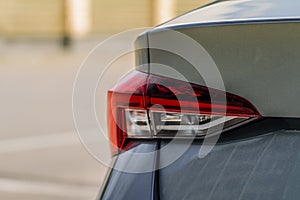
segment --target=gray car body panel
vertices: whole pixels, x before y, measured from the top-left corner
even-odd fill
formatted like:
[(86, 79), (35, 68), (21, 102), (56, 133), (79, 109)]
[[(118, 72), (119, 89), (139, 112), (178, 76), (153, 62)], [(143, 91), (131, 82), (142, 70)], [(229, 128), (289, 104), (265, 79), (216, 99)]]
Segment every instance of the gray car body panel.
[[(180, 42), (172, 37), (172, 32), (176, 31), (182, 33), (202, 46), (213, 60), (217, 67), (221, 75), (226, 91), (245, 98), (251, 102), (264, 117), (300, 117), (300, 107), (298, 104), (300, 97), (300, 21), (296, 18), (300, 12), (298, 8), (299, 1), (265, 1), (226, 1), (214, 4), (194, 11), (153, 29), (142, 35), (138, 40), (147, 40), (149, 47), (149, 56), (146, 60), (150, 62), (149, 73), (187, 81), (201, 85), (209, 86), (205, 80), (213, 81), (217, 78), (212, 74), (202, 74), (204, 70), (212, 67), (209, 65), (205, 66), (205, 62), (206, 58), (201, 54), (193, 51), (192, 47), (190, 51), (184, 50), (191, 54), (198, 64), (192, 65), (184, 59), (177, 55), (155, 49), (156, 46), (162, 46), (162, 44), (179, 44), (177, 48), (181, 48)], [(224, 17), (212, 17), (216, 13), (216, 8), (224, 6), (227, 13), (233, 13), (221, 15)], [(255, 14), (255, 8), (259, 7), (261, 2), (264, 6), (268, 4), (263, 15)], [(185, 77), (184, 78), (173, 72), (175, 70)], [(224, 89), (216, 84), (215, 89)], [(196, 25), (191, 22), (190, 18), (197, 22)], [(211, 16), (209, 21), (203, 16)], [(237, 8), (234, 11), (228, 8)], [(161, 64), (168, 66), (163, 68)], [(246, 7), (249, 12), (245, 12)], [(192, 23), (187, 25), (184, 23)], [(148, 69), (144, 66), (144, 70)], [(244, 9), (237, 9), (240, 7)]]
[[(257, 24), (231, 25), (207, 27), (202, 27), (178, 29), (178, 31), (185, 34), (202, 45), (214, 61), (221, 75), (226, 91), (245, 98), (253, 104), (264, 117), (300, 117), (300, 107), (298, 104), (300, 97), (300, 23), (273, 23), (271, 24)], [(198, 60), (198, 65), (192, 65), (177, 56), (168, 55), (154, 49), (150, 49), (150, 73), (178, 79), (183, 79), (172, 71), (175, 70), (184, 76), (187, 81), (201, 85), (207, 85), (204, 79), (212, 81), (218, 78), (213, 74), (202, 74), (203, 68), (208, 69), (213, 66), (203, 64), (201, 61), (207, 59), (191, 49), (190, 53), (194, 55), (193, 58)], [(168, 38), (170, 42), (177, 42), (172, 40), (171, 31), (167, 30), (149, 33), (149, 44), (155, 46), (164, 42), (165, 38)], [(155, 63), (164, 64), (170, 68), (157, 66)]]
[[(114, 168), (111, 172), (110, 176), (102, 194), (100, 199), (119, 200), (119, 199), (128, 200), (136, 199), (153, 200), (155, 199), (156, 192), (155, 185), (156, 174), (155, 170), (157, 157), (156, 153), (152, 154), (152, 158), (146, 161), (148, 162), (143, 161), (136, 156), (133, 156), (132, 153), (142, 154), (148, 152), (155, 152), (158, 146), (156, 141), (151, 142), (146, 142), (135, 147), (129, 151), (123, 153), (117, 157), (114, 166)], [(153, 166), (153, 170), (149, 172), (142, 172), (145, 165), (149, 165)], [(130, 172), (136, 170), (136, 173)]]
[[(277, 131), (273, 133), (252, 138), (247, 140), (241, 140), (222, 144), (217, 144), (209, 155), (204, 158), (198, 156), (201, 143), (193, 143), (181, 158), (166, 168), (160, 170), (160, 200), (203, 199), (221, 199), (225, 200), (240, 199), (274, 199), (299, 199), (300, 192), (299, 182), (300, 184), (300, 150), (298, 147), (300, 140), (299, 131)], [(169, 155), (161, 153), (159, 158), (164, 161)], [(163, 141), (161, 145), (167, 145)]]

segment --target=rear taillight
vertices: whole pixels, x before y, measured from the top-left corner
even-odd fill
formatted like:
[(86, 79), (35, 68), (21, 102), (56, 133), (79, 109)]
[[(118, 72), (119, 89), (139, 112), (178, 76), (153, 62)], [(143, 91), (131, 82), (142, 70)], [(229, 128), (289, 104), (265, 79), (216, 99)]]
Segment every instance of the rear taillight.
[(192, 137), (202, 137), (211, 134), (220, 129), (225, 130), (235, 127), (245, 122), (252, 120), (261, 116), (252, 104), (245, 99), (235, 95), (221, 91), (174, 79), (152, 75), (148, 75), (140, 72), (135, 71), (128, 76), (108, 93), (108, 113), (110, 137), (114, 153), (128, 148), (127, 142), (129, 138), (149, 139), (154, 138), (172, 138), (177, 137), (181, 138)]

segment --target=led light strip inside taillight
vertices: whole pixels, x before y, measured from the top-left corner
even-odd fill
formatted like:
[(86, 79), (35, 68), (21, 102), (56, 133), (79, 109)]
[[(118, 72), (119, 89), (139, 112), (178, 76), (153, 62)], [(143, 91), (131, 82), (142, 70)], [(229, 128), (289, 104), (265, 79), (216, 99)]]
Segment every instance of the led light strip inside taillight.
[[(126, 149), (126, 142), (128, 138), (139, 138), (143, 139), (160, 138), (171, 138), (202, 137), (221, 129), (224, 131), (261, 117), (259, 113), (251, 103), (245, 99), (235, 95), (221, 91), (174, 79), (146, 74), (139, 72), (134, 72), (129, 75), (113, 89), (109, 91), (108, 102), (109, 127), (111, 140), (116, 149)], [(210, 97), (212, 94), (215, 100), (212, 102)]]
[(149, 111), (148, 114), (146, 110), (126, 109), (125, 111), (126, 115), (125, 117), (127, 134), (128, 138), (171, 138), (178, 137), (176, 138), (195, 137), (202, 137), (213, 133), (221, 128), (224, 130), (228, 130), (236, 125), (249, 120), (251, 118), (247, 117), (221, 116), (215, 115), (207, 115), (184, 113), (169, 112), (155, 111)]

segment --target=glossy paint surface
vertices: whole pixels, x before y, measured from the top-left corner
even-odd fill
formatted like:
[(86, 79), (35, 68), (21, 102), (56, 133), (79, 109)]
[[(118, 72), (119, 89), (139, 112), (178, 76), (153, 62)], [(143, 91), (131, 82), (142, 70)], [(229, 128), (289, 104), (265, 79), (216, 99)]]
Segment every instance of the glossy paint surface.
[(294, 0), (284, 0), (286, 1), (278, 0), (231, 0), (229, 1), (223, 1), (217, 2), (213, 4), (190, 12), (186, 14), (159, 26), (158, 28), (163, 28), (175, 26), (182, 26), (203, 23), (225, 22), (244, 21), (270, 20), (281, 19), (299, 19), (300, 17), (299, 6), (300, 8), (300, 1)]

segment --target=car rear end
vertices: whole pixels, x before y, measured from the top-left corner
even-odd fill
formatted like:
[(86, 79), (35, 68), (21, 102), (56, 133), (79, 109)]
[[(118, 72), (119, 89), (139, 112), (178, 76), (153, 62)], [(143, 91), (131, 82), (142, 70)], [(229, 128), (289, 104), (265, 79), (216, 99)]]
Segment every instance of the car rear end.
[[(296, 12), (292, 1), (288, 2), (290, 12), (279, 7), (282, 3), (275, 1), (252, 2), (246, 1), (225, 1), (198, 10), (155, 28), (141, 35), (136, 42), (136, 70), (127, 76), (108, 93), (108, 109), (109, 127), (114, 157), (113, 168), (110, 172), (101, 197), (103, 199), (298, 199), (300, 195), (300, 108), (298, 104), (300, 97), (300, 22), (295, 13), (288, 18), (286, 13)], [(224, 20), (215, 17), (215, 21), (209, 14), (221, 9), (237, 15), (240, 11), (240, 17), (222, 14)], [(252, 11), (258, 14), (245, 19), (243, 9), (248, 7), (249, 16)], [(258, 11), (259, 5), (265, 5), (265, 17)], [(201, 20), (201, 16), (207, 17), (212, 19)]]

